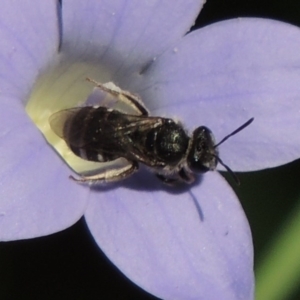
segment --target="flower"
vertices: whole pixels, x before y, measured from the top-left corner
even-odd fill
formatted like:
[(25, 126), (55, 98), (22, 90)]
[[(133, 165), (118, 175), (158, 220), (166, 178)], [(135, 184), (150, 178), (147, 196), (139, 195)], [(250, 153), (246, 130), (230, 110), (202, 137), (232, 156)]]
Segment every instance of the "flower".
[(76, 184), (68, 178), (72, 171), (50, 146), (25, 112), (25, 106), (30, 116), (46, 136), (49, 129), (47, 119), (52, 112), (65, 106), (72, 107), (85, 100), (92, 88), (84, 79), (88, 76), (100, 82), (112, 81), (125, 89), (140, 95), (153, 115), (179, 116), (190, 130), (202, 124), (212, 129), (218, 141), (251, 117), (255, 117), (254, 124), (222, 145), (220, 157), (235, 171), (249, 171), (277, 166), (299, 158), (300, 138), (296, 133), (299, 126), (299, 50), (300, 37), (299, 28), (275, 21), (256, 19), (238, 19), (217, 23), (185, 35), (198, 13), (204, 1), (135, 1), (111, 0), (106, 2), (97, 0), (56, 2), (27, 0), (21, 2), (3, 1), (0, 13), (1, 115), (1, 155), (0, 238), (5, 241), (30, 238), (49, 234), (71, 226), (83, 215), (91, 232), (99, 246), (124, 274), (144, 289), (163, 299), (252, 299), (254, 283), (251, 233), (242, 209), (233, 191), (217, 172), (207, 173), (197, 184), (182, 190), (172, 191), (163, 187), (149, 172), (142, 171), (123, 183), (98, 189), (92, 189)]

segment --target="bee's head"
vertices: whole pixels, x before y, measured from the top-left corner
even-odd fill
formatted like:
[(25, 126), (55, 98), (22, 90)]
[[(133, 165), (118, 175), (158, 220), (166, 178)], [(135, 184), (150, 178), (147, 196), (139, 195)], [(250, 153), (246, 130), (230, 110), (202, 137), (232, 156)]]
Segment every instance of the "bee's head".
[(192, 172), (199, 173), (204, 173), (211, 170), (215, 170), (218, 163), (219, 163), (229, 172), (236, 182), (239, 185), (239, 180), (230, 168), (225, 164), (223, 162), (218, 155), (218, 151), (217, 147), (224, 142), (230, 137), (234, 135), (249, 125), (253, 122), (254, 118), (251, 118), (245, 123), (241, 126), (228, 135), (223, 138), (218, 144), (215, 144), (215, 140), (213, 135), (211, 131), (207, 127), (203, 126), (198, 127), (194, 130), (193, 135), (191, 139), (189, 151), (187, 157), (187, 163)]
[(189, 167), (193, 172), (198, 173), (204, 173), (208, 171), (213, 170), (216, 168), (218, 161), (218, 152), (215, 146), (215, 140), (211, 130), (204, 126), (201, 126), (194, 130), (191, 140), (191, 144), (187, 158), (187, 162)]

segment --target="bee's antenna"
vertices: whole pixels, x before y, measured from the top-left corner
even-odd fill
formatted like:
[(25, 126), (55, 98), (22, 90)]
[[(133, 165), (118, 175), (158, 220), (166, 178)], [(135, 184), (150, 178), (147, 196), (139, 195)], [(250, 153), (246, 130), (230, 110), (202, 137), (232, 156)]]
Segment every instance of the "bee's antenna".
[[(215, 148), (222, 144), (223, 143), (229, 138), (234, 135), (248, 126), (253, 122), (254, 118), (251, 118), (245, 123), (239, 127), (231, 133), (226, 136), (217, 144), (213, 147)], [(239, 184), (240, 186), (240, 181), (236, 175), (217, 155), (214, 155), (214, 156), (217, 160), (229, 173), (232, 177), (238, 186)]]
[(240, 185), (240, 181), (238, 177), (236, 175), (222, 160), (216, 155), (213, 156), (217, 159), (217, 160), (228, 172), (232, 177), (238, 186)]
[[(240, 131), (242, 130), (253, 122), (254, 118), (249, 119), (246, 123), (245, 123), (231, 133), (224, 137), (219, 143), (214, 146), (214, 148), (218, 147), (220, 145), (224, 142), (230, 137), (234, 135)], [(226, 166), (221, 163), (221, 160), (220, 162), (227, 170)]]

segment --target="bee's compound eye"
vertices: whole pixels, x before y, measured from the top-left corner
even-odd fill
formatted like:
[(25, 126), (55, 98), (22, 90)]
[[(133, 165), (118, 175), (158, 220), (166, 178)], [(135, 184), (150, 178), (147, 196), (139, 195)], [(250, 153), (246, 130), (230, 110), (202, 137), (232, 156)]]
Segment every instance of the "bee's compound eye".
[(214, 138), (212, 133), (207, 127), (201, 126), (196, 129), (193, 134), (192, 140), (192, 144), (187, 158), (187, 162), (189, 167), (193, 172), (198, 173), (204, 173), (211, 170), (215, 170), (217, 163), (217, 152), (214, 146), (215, 144)]
[(196, 158), (195, 159), (191, 159), (193, 160), (188, 161), (190, 169), (194, 172), (197, 173), (204, 173), (210, 170), (210, 168), (206, 165), (201, 162)]

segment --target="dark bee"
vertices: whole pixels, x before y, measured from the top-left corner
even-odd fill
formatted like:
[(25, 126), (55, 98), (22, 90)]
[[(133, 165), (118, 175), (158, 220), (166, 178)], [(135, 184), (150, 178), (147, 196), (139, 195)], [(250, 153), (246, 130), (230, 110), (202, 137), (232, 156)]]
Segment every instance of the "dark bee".
[(123, 109), (113, 108), (111, 103), (103, 103), (98, 107), (88, 106), (68, 109), (57, 112), (50, 117), (50, 125), (52, 129), (59, 137), (63, 138), (74, 154), (86, 160), (97, 162), (109, 162), (123, 158), (125, 162), (122, 166), (100, 172), (96, 174), (85, 176), (74, 180), (81, 182), (106, 182), (122, 180), (128, 177), (138, 170), (140, 162), (152, 169), (160, 180), (166, 183), (171, 184), (178, 182), (192, 183), (195, 179), (194, 174), (215, 170), (218, 163), (222, 164), (235, 178), (234, 173), (219, 159), (217, 147), (231, 136), (235, 134), (250, 124), (254, 120), (252, 118), (226, 137), (216, 145), (212, 132), (205, 126), (201, 126), (195, 129), (191, 138), (181, 124), (169, 118), (150, 116), (148, 111), (138, 96), (122, 90), (115, 86), (111, 87), (107, 84), (103, 85), (96, 82), (97, 88), (106, 93), (115, 101), (130, 107), (132, 113), (127, 113)]

